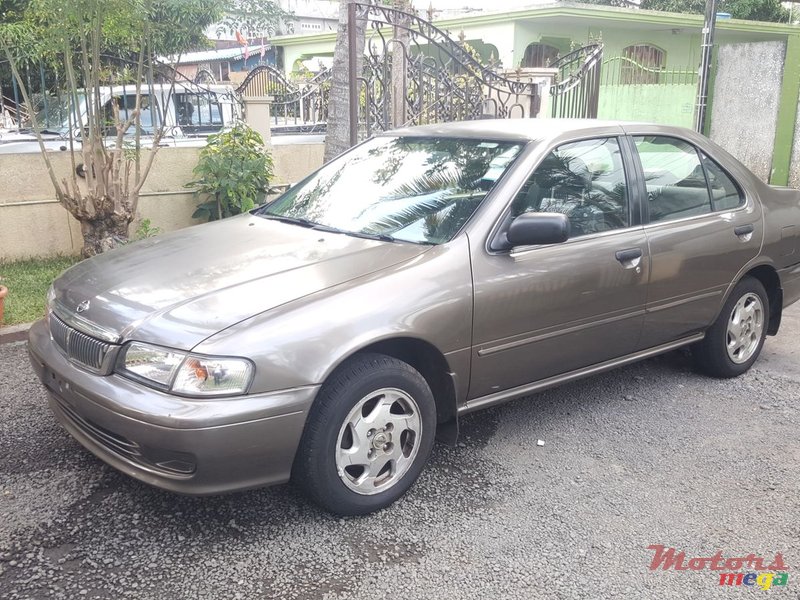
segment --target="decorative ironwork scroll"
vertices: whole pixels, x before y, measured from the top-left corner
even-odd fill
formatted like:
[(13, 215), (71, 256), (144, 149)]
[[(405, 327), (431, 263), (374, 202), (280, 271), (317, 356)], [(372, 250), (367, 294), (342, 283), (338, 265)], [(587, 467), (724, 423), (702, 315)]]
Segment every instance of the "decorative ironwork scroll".
[(326, 123), (331, 74), (330, 70), (325, 69), (311, 78), (298, 81), (293, 81), (286, 78), (282, 71), (270, 65), (258, 65), (251, 70), (236, 92), (245, 96), (268, 96), (272, 98), (270, 113), (273, 120), (273, 129), (285, 128), (291, 130), (306, 128), (318, 129)]
[(364, 67), (358, 78), (358, 94), (351, 94), (351, 114), (358, 114), (358, 138), (395, 127), (484, 118), (537, 117), (540, 104), (538, 83), (501, 75), (494, 64), (484, 64), (464, 41), (455, 41), (444, 31), (415, 15), (383, 5), (354, 3), (355, 17), (368, 21)]
[(601, 67), (603, 54), (603, 44), (595, 43), (575, 50), (556, 60), (550, 67), (558, 70), (557, 81), (550, 89), (552, 117), (561, 118), (597, 118)]

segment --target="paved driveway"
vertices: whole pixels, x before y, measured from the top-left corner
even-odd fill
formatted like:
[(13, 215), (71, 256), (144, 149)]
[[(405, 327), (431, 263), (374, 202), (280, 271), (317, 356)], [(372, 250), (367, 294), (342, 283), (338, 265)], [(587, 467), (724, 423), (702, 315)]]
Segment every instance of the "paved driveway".
[(709, 556), (720, 550), (728, 557), (781, 552), (790, 569), (788, 585), (770, 592), (784, 598), (800, 597), (800, 396), (800, 309), (786, 314), (781, 337), (768, 339), (765, 354), (752, 372), (734, 381), (710, 380), (692, 373), (683, 354), (674, 353), (471, 416), (462, 422), (463, 440), (455, 447), (437, 446), (433, 461), (412, 492), (392, 508), (366, 518), (338, 519), (319, 512), (288, 486), (215, 498), (185, 498), (150, 488), (111, 470), (71, 440), (47, 411), (45, 395), (35, 381), (21, 344), (0, 345), (0, 598), (211, 598), (332, 598), (506, 599), (517, 598), (728, 598), (746, 591), (718, 587), (719, 575), (711, 571), (649, 572), (651, 543), (675, 547), (691, 556)]

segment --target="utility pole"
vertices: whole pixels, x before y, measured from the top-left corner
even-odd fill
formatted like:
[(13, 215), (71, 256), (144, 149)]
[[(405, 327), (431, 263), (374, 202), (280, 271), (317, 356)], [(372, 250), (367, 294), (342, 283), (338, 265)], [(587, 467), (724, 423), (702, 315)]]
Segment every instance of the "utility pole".
[(706, 111), (708, 102), (709, 80), (716, 22), (717, 6), (717, 0), (706, 0), (706, 6), (704, 26), (702, 32), (701, 59), (699, 74), (698, 89), (698, 94), (695, 115), (695, 130), (702, 134), (706, 118)]

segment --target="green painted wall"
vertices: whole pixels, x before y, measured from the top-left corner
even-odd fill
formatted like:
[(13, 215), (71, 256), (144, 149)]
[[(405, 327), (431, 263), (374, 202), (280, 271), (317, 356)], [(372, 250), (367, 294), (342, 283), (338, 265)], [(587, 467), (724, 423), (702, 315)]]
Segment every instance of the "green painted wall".
[(781, 93), (774, 147), (773, 165), (770, 183), (777, 185), (788, 185), (792, 171), (793, 144), (800, 144), (800, 139), (795, 139), (795, 133), (800, 131), (797, 125), (798, 117), (798, 96), (800, 96), (800, 36), (792, 36), (788, 38), (781, 89)]
[(679, 85), (600, 85), (598, 118), (614, 120), (641, 121), (688, 127), (692, 127), (696, 84), (683, 84)]

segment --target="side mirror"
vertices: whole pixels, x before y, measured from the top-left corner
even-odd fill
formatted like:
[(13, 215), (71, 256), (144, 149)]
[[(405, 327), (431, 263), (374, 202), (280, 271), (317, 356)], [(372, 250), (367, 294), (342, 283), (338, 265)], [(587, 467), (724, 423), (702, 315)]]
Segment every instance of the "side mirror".
[(520, 215), (513, 220), (509, 227), (506, 236), (511, 247), (562, 243), (570, 237), (570, 222), (567, 216), (561, 213), (546, 213), (528, 212)]

